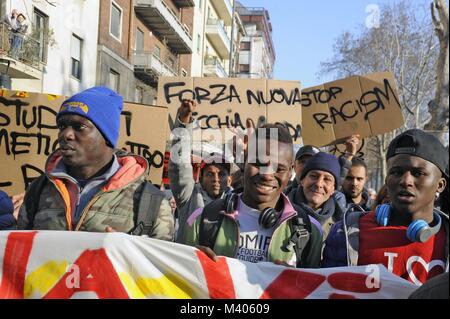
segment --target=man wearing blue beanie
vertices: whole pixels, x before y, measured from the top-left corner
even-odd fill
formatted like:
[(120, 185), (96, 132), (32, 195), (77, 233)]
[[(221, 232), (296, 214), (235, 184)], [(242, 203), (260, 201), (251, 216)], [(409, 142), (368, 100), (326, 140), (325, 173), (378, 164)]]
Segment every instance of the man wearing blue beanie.
[(342, 218), (343, 212), (332, 195), (338, 190), (340, 179), (340, 172), (341, 168), (338, 159), (333, 155), (323, 152), (319, 152), (311, 157), (307, 162), (302, 171), (300, 178), (300, 184), (298, 188), (291, 191), (288, 195), (296, 210), (304, 212), (318, 220), (322, 226), (323, 234), (323, 240), (325, 240), (329, 232), (331, 227), (334, 223)]
[[(106, 87), (94, 87), (74, 95), (63, 102), (56, 117), (56, 121), (59, 131), (58, 137), (59, 149), (49, 156), (45, 168), (45, 173), (30, 185), (26, 193), (24, 202), (19, 213), (18, 229), (63, 230), (101, 232), (109, 231), (130, 232), (137, 235), (147, 235), (154, 238), (172, 240), (174, 231), (174, 223), (169, 203), (163, 193), (147, 182), (149, 170), (148, 162), (143, 157), (114, 150), (119, 137), (120, 117), (123, 106), (123, 98)], [(147, 216), (157, 216), (151, 223), (147, 220), (144, 229), (138, 223)], [(138, 209), (148, 207), (143, 214)], [(146, 200), (145, 205), (141, 205), (142, 197)]]

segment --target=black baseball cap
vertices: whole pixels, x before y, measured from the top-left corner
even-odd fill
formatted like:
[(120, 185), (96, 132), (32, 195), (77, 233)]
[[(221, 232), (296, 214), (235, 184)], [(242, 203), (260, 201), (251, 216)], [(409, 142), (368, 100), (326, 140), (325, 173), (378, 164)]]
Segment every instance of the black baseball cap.
[(436, 136), (419, 129), (410, 129), (394, 138), (389, 145), (387, 153), (386, 160), (398, 154), (408, 154), (422, 158), (432, 163), (438, 167), (446, 178), (449, 178), (449, 172), (448, 167), (449, 155), (444, 146)]
[(305, 145), (298, 150), (296, 154), (295, 159), (296, 160), (300, 159), (302, 156), (306, 155), (310, 155), (312, 156), (320, 152), (320, 150), (314, 146), (310, 145)]

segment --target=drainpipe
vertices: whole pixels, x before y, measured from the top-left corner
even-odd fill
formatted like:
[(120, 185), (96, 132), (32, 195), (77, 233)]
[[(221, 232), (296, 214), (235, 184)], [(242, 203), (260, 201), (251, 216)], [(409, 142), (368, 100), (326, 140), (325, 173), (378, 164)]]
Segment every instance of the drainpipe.
[(235, 19), (235, 8), (236, 0), (233, 1), (232, 13), (232, 17), (231, 34), (231, 38), (230, 42), (231, 42), (230, 48), (229, 63), (229, 77), (234, 77), (233, 71), (232, 73), (233, 67), (233, 55), (234, 39)]

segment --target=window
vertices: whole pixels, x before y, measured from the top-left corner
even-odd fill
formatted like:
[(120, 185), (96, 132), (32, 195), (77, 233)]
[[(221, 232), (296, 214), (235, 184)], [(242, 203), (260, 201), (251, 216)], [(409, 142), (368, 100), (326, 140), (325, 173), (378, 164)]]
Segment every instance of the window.
[(120, 74), (112, 69), (110, 69), (109, 80), (109, 88), (115, 91), (115, 92), (119, 92), (119, 86), (120, 78)]
[(199, 53), (200, 55), (201, 49), (201, 37), (199, 33), (197, 36), (197, 53)]
[(249, 65), (247, 64), (240, 64), (239, 67), (239, 72), (242, 73), (249, 73), (250, 69), (249, 71)]
[(137, 29), (136, 32), (136, 37), (135, 50), (139, 52), (143, 52), (144, 50), (144, 32), (139, 29)]
[(143, 101), (143, 89), (140, 87), (136, 87), (135, 90), (135, 103), (141, 103), (142, 105)]
[(175, 60), (173, 58), (169, 57), (167, 62), (168, 64), (172, 69), (173, 71), (175, 68)]
[(202, 10), (202, 0), (199, 0), (199, 9), (201, 13)]
[(251, 47), (251, 46), (250, 42), (246, 41), (244, 41), (240, 43), (240, 49), (244, 51), (249, 51)]
[(155, 45), (153, 54), (157, 57), (160, 58), (161, 56), (161, 48)]
[(118, 40), (121, 41), (122, 17), (122, 11), (120, 7), (116, 4), (113, 2), (111, 2), (110, 24), (110, 34)]
[(76, 34), (72, 34), (71, 41), (71, 75), (76, 78), (80, 80), (81, 80), (81, 66), (82, 46), (83, 40), (75, 35)]
[(48, 26), (48, 16), (42, 13), (39, 9), (34, 8), (33, 16), (34, 20), (34, 29), (35, 39), (37, 42), (37, 53), (40, 61), (46, 63), (47, 61), (47, 44), (48, 38), (47, 40)]

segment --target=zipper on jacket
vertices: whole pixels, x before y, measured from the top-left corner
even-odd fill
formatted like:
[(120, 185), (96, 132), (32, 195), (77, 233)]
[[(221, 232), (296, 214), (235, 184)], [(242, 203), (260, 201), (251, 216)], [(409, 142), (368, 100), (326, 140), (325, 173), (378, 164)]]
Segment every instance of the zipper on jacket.
[(81, 227), (83, 222), (86, 217), (89, 210), (101, 195), (105, 193), (106, 192), (100, 191), (92, 198), (83, 210), (83, 211), (77, 224), (75, 228), (75, 231), (79, 231), (79, 230)]
[[(67, 219), (67, 214), (68, 208), (61, 191), (53, 179), (51, 178), (46, 174), (49, 180), (53, 185), (59, 194), (63, 203), (64, 203), (65, 209), (66, 220), (68, 231), (72, 231), (72, 226)], [(70, 199), (70, 194), (69, 197)]]

